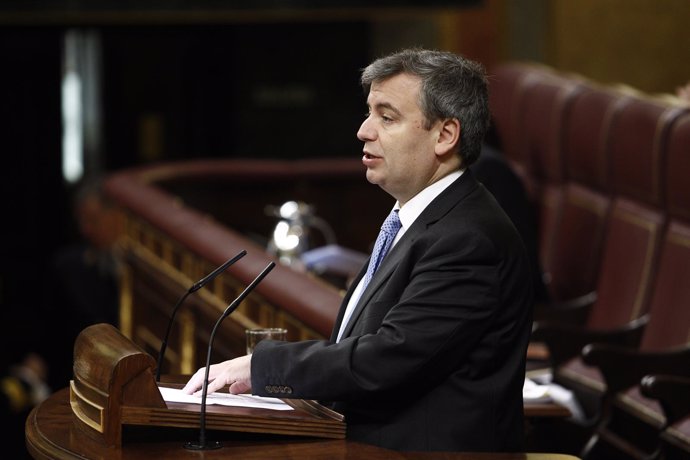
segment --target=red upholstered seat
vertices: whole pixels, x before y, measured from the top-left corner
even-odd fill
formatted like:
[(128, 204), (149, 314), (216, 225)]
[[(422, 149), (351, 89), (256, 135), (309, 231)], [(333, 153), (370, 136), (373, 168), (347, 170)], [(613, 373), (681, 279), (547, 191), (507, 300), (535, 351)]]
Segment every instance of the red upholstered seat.
[[(590, 442), (586, 452), (599, 454), (617, 446), (646, 456), (660, 448), (660, 431), (665, 425), (664, 414), (658, 402), (645, 397), (640, 390), (640, 379), (647, 374), (666, 374), (690, 377), (690, 284), (687, 277), (690, 272), (690, 212), (690, 187), (686, 174), (677, 169), (687, 165), (690, 146), (690, 112), (672, 112), (675, 108), (659, 111), (659, 120), (670, 120), (658, 123), (658, 129), (664, 129), (667, 134), (660, 137), (665, 148), (659, 155), (667, 160), (662, 190), (656, 191), (653, 181), (628, 171), (629, 177), (638, 184), (636, 195), (650, 199), (665, 195), (668, 204), (667, 211), (670, 221), (664, 234), (658, 266), (654, 281), (649, 309), (649, 320), (643, 332), (639, 350), (621, 350), (600, 345), (591, 345), (585, 350), (584, 359), (590, 364), (596, 365), (604, 376), (607, 389), (604, 410), (611, 413), (611, 417), (603, 420)], [(633, 154), (632, 162), (642, 166), (647, 163)], [(683, 174), (687, 178), (679, 180)]]
[[(690, 108), (627, 89), (617, 89), (546, 68), (521, 63), (500, 65), (491, 76), (490, 103), (504, 152), (523, 180), (534, 204), (538, 221), (540, 259), (552, 300), (563, 302), (595, 290), (597, 295), (589, 296), (587, 315), (567, 313), (572, 310), (553, 308), (543, 316), (551, 322), (535, 322), (533, 341), (543, 340), (548, 345), (557, 382), (574, 389), (579, 396), (592, 395), (590, 415), (612, 408), (620, 415), (612, 426), (599, 426), (596, 438), (609, 446), (639, 443), (637, 450), (647, 454), (658, 446), (664, 419), (659, 403), (642, 395), (637, 367), (669, 362), (665, 357), (670, 349), (690, 350), (690, 180)], [(685, 437), (690, 446), (690, 435), (678, 428), (690, 425), (678, 423), (663, 434), (677, 444)], [(600, 350), (621, 350), (614, 360), (613, 370), (606, 368)], [(681, 367), (690, 375), (690, 358), (684, 358)], [(642, 354), (642, 365), (625, 357)], [(663, 372), (678, 372), (667, 364)], [(644, 440), (645, 426), (652, 435)], [(604, 406), (599, 405), (604, 394)]]
[(525, 177), (527, 188), (531, 193), (538, 207), (541, 207), (543, 189), (562, 185), (565, 181), (563, 154), (563, 120), (571, 102), (579, 89), (579, 81), (572, 79), (567, 79), (552, 73), (533, 73), (522, 80), (519, 102), (520, 113), (516, 124), (518, 132), (515, 137), (516, 147), (514, 155), (516, 159), (525, 170)]
[[(690, 226), (675, 220), (669, 227), (664, 239), (658, 271), (653, 288), (653, 295), (649, 310), (649, 321), (644, 330), (639, 350), (624, 350), (598, 345), (587, 346), (584, 357), (585, 361), (597, 367), (604, 377), (608, 396), (604, 402), (605, 411), (611, 413), (611, 417), (603, 420), (591, 441), (587, 451), (601, 452), (618, 445), (623, 445), (632, 450), (648, 454), (659, 448), (659, 432), (664, 427), (665, 417), (659, 404), (641, 394), (639, 384), (644, 375), (657, 373), (690, 376), (690, 286), (687, 276), (690, 271)], [(630, 438), (629, 433), (634, 430), (637, 435)]]
[(626, 198), (618, 198), (615, 202), (609, 219), (599, 279), (597, 285), (597, 299), (588, 319), (587, 327), (600, 329), (615, 328), (639, 318), (647, 312), (665, 218), (662, 212), (658, 209), (642, 205)]
[(571, 183), (561, 187), (556, 186), (545, 188), (542, 192), (542, 197), (540, 218), (541, 230), (540, 248), (543, 268), (547, 277), (547, 284), (551, 298), (558, 301), (570, 299), (595, 290), (601, 257), (601, 251), (610, 205), (610, 197), (587, 187), (575, 183)]
[[(558, 243), (552, 253), (549, 270), (572, 270), (553, 278), (566, 279), (568, 288), (577, 285), (576, 280), (584, 287), (591, 270), (586, 263), (588, 256), (596, 261), (593, 265), (598, 271), (594, 275), (597, 297), (591, 308), (585, 326), (571, 331), (573, 343), (583, 346), (594, 340), (638, 347), (648, 308), (659, 255), (660, 245), (666, 223), (666, 214), (660, 206), (663, 163), (667, 135), (675, 117), (670, 115), (674, 109), (663, 106), (652, 100), (634, 98), (621, 94), (624, 102), (615, 102), (606, 94), (595, 94), (584, 89), (575, 99), (572, 106), (582, 109), (584, 103), (578, 99), (583, 94), (608, 114), (598, 114), (601, 119), (608, 119), (611, 124), (610, 135), (623, 128), (637, 129), (637, 142), (633, 144), (611, 138), (598, 141), (609, 148), (601, 150), (604, 155), (626, 151), (631, 160), (627, 163), (620, 159), (610, 163), (590, 164), (584, 161), (570, 161), (570, 166), (579, 165), (579, 177), (595, 185), (605, 186), (598, 177), (601, 171), (609, 170), (610, 177), (617, 177), (609, 186), (608, 194), (589, 185), (569, 185), (567, 190), (577, 190), (575, 198), (564, 199), (562, 229), (554, 238)], [(605, 384), (598, 370), (589, 368), (577, 354), (579, 348), (570, 344), (570, 356), (559, 349), (565, 333), (555, 333), (552, 326), (536, 323), (534, 339), (545, 339), (553, 357), (554, 379), (575, 392), (588, 415), (597, 415)], [(611, 198), (610, 211), (599, 221), (593, 219), (596, 200), (592, 197), (599, 197), (599, 203)], [(592, 246), (576, 245), (576, 241), (586, 241), (589, 234), (594, 241), (598, 231), (603, 235), (602, 250), (593, 255)], [(572, 208), (570, 213), (590, 214), (590, 224), (582, 226), (583, 217), (579, 215), (567, 222), (567, 211)], [(568, 121), (582, 123), (583, 115), (577, 114)], [(586, 152), (595, 163), (596, 156)], [(583, 142), (579, 145), (585, 149), (588, 144)], [(570, 127), (571, 135), (578, 131)], [(576, 154), (570, 149), (570, 157)]]
[(668, 136), (667, 151), (667, 159), (665, 171), (666, 208), (668, 213), (675, 218), (690, 222), (690, 113), (686, 112), (675, 121)]
[[(520, 116), (517, 124), (518, 132), (515, 138), (517, 145), (515, 156), (526, 171), (525, 179), (535, 205), (538, 225), (540, 261), (546, 276), (547, 288), (552, 299), (558, 300), (582, 294), (593, 289), (593, 277), (585, 288), (567, 275), (574, 272), (590, 274), (597, 271), (589, 266), (583, 268), (583, 262), (589, 265), (596, 264), (598, 254), (591, 255), (590, 247), (596, 252), (600, 247), (587, 233), (562, 235), (568, 226), (589, 226), (606, 212), (607, 200), (593, 197), (597, 203), (592, 207), (583, 208), (578, 205), (583, 201), (587, 201), (590, 197), (586, 192), (581, 199), (573, 198), (581, 193), (578, 188), (566, 188), (563, 154), (563, 121), (573, 99), (581, 87), (577, 80), (563, 78), (552, 73), (532, 73), (522, 80), (519, 95)], [(558, 260), (575, 245), (583, 249), (584, 258), (570, 259), (572, 266), (566, 267)], [(575, 208), (565, 208), (573, 203)]]
[(663, 169), (665, 165), (666, 143), (669, 138), (669, 132), (675, 120), (685, 109), (681, 107), (670, 106), (658, 100), (643, 98), (633, 98), (626, 104), (612, 123), (610, 132), (611, 182), (617, 193), (660, 207), (663, 205), (662, 198), (665, 177)]
[(515, 138), (518, 134), (517, 125), (520, 114), (520, 106), (522, 86), (522, 80), (532, 73), (546, 70), (531, 64), (515, 63), (511, 62), (502, 64), (497, 66), (489, 72), (489, 103), (493, 127), (500, 142), (500, 147), (511, 162), (517, 162), (516, 143)]
[[(592, 331), (613, 331), (626, 328), (632, 323), (640, 320), (648, 310), (650, 296), (664, 223), (664, 215), (660, 211), (624, 198), (617, 198), (614, 203), (608, 219), (601, 266), (597, 282), (597, 298), (592, 306), (584, 329)], [(575, 391), (586, 412), (591, 415), (596, 414), (600, 397), (604, 388), (603, 380), (599, 372), (582, 363), (580, 357), (576, 356), (556, 369), (554, 377), (559, 383)], [(639, 333), (630, 335), (630, 344), (634, 344), (639, 338)]]
[(609, 147), (611, 143), (611, 126), (625, 104), (630, 102), (630, 98), (621, 93), (609, 88), (600, 87), (593, 84), (583, 85), (565, 115), (563, 134), (563, 147), (566, 175), (569, 180), (608, 194), (612, 189), (609, 179), (611, 166), (610, 162)]
[[(552, 171), (550, 183), (542, 191), (540, 212), (541, 247), (542, 264), (549, 279), (550, 291), (554, 300), (563, 300), (595, 290), (606, 221), (611, 200), (608, 176), (610, 167), (608, 151), (610, 127), (615, 116), (628, 99), (618, 92), (582, 82), (564, 111), (562, 123), (562, 169), (557, 169), (552, 161), (548, 171)], [(559, 184), (556, 180), (559, 176), (564, 180)]]

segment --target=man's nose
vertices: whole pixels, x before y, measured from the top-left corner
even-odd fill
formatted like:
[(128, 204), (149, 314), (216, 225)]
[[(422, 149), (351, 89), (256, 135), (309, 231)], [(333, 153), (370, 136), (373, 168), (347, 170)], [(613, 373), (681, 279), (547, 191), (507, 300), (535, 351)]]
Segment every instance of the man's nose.
[(357, 133), (357, 138), (361, 141), (370, 141), (375, 139), (375, 130), (371, 126), (370, 117), (367, 117), (362, 123)]

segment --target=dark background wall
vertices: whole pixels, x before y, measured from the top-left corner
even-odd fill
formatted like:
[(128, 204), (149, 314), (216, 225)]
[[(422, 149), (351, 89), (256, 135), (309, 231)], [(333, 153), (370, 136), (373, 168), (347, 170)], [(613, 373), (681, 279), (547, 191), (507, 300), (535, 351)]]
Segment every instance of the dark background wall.
[[(12, 324), (14, 312), (31, 308), (31, 297), (27, 296), (40, 281), (41, 268), (52, 250), (64, 240), (66, 229), (66, 195), (60, 173), (61, 126), (60, 121), (60, 45), (61, 29), (52, 27), (35, 28), (0, 28), (0, 100), (0, 156), (2, 163), (0, 170), (0, 196), (2, 223), (0, 227), (0, 295), (2, 299), (3, 319), (4, 324)], [(17, 323), (6, 330), (14, 335), (11, 347), (3, 347), (2, 353), (14, 354), (26, 334), (23, 324)]]
[(346, 156), (358, 151), (358, 143), (354, 133), (363, 112), (363, 95), (357, 83), (359, 68), (366, 64), (369, 26), (362, 22), (303, 23), (299, 28), (289, 24), (245, 24), (230, 26), (145, 27), (107, 28), (101, 34), (104, 60), (105, 154), (108, 168), (118, 168), (149, 159), (174, 159), (204, 157), (273, 157)]
[[(66, 65), (64, 60), (65, 36), (73, 30), (89, 35), (97, 46), (96, 58), (100, 76), (96, 91), (100, 113), (98, 142), (87, 153), (85, 174), (99, 174), (153, 162), (200, 158), (292, 158), (360, 156), (361, 147), (355, 135), (364, 113), (365, 98), (358, 83), (359, 72), (375, 54), (395, 48), (405, 42), (428, 46), (436, 44), (434, 26), (438, 12), (431, 9), (350, 9), (288, 8), (286, 3), (242, 5), (229, 9), (215, 2), (139, 2), (131, 4), (118, 2), (36, 2), (4, 2), (0, 7), (0, 126), (3, 167), (0, 171), (2, 230), (0, 245), (0, 300), (6, 319), (20, 325), (6, 342), (24, 343), (25, 333), (21, 319), (38, 311), (44, 285), (41, 270), (57, 248), (78, 239), (70, 203), (76, 186), (62, 179), (62, 145), (61, 82)], [(461, 8), (481, 2), (456, 2)], [(404, 28), (404, 35), (390, 34)]]

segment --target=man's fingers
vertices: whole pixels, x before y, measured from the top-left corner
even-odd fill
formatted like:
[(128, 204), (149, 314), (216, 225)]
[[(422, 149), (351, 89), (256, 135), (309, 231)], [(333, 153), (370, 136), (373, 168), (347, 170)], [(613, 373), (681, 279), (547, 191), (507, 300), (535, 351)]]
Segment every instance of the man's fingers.
[[(182, 391), (188, 394), (193, 394), (198, 391), (202, 389), (205, 376), (206, 372), (206, 368), (204, 367), (198, 369), (192, 376), (188, 382), (185, 386)], [(209, 369), (210, 372), (209, 377), (209, 381), (212, 381), (214, 377), (213, 375), (213, 365)]]
[[(209, 377), (209, 382), (207, 388), (207, 395), (217, 391), (221, 390), (225, 384), (224, 380), (220, 375), (218, 378), (212, 379), (212, 377)], [(194, 396), (202, 397), (203, 391), (203, 377), (202, 382), (196, 387), (196, 391), (194, 392)]]
[[(236, 358), (238, 359), (225, 361), (225, 362), (213, 365), (208, 368), (199, 368), (184, 387), (183, 391), (188, 394), (193, 394), (196, 396), (202, 396), (204, 380), (208, 369), (208, 377), (209, 382), (206, 393), (210, 393), (221, 390), (226, 384), (235, 382), (237, 377), (238, 372), (237, 368), (239, 363), (247, 367), (250, 365), (248, 359)], [(250, 388), (245, 384), (242, 391), (237, 392), (243, 392)], [(249, 371), (240, 372), (241, 376)]]
[(201, 388), (201, 384), (203, 380), (203, 374), (196, 372), (192, 377), (185, 386), (182, 391), (187, 394), (193, 394), (197, 389)]
[(251, 388), (250, 386), (242, 382), (237, 381), (239, 382), (234, 382), (229, 388), (229, 392), (232, 394), (240, 394), (248, 392)]
[(216, 379), (210, 382), (209, 381), (207, 393), (210, 394), (219, 390), (224, 386), (224, 383), (222, 379), (218, 378), (216, 378)]

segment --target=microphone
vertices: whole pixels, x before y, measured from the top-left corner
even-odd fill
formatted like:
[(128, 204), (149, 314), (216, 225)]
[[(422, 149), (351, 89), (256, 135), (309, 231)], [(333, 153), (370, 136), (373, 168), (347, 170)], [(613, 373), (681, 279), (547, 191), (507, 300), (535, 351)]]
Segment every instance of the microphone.
[(222, 448), (222, 443), (215, 441), (209, 444), (206, 439), (206, 404), (208, 385), (209, 371), (212, 347), (216, 331), (222, 321), (234, 311), (242, 301), (275, 266), (275, 262), (270, 262), (264, 269), (225, 310), (221, 316), (216, 322), (211, 333), (208, 346), (204, 380), (202, 386), (202, 396), (200, 412), (200, 429), (198, 442), (189, 442), (185, 443), (184, 447), (189, 450), (207, 450)]
[(187, 297), (201, 288), (211, 281), (218, 275), (247, 254), (246, 250), (243, 250), (232, 258), (228, 260), (205, 277), (192, 285), (185, 294), (180, 297), (173, 308), (167, 327), (166, 333), (162, 342), (157, 361), (156, 376), (156, 382), (160, 382), (160, 377), (163, 358), (167, 347), (167, 343), (176, 314), (179, 308)]

